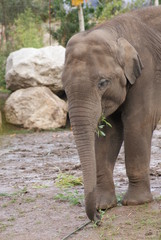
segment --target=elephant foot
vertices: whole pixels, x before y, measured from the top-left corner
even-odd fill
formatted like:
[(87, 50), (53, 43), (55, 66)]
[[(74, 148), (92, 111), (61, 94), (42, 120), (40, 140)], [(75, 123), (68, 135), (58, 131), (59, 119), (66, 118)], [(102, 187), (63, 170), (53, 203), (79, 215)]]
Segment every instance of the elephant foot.
[(153, 197), (150, 191), (151, 190), (146, 190), (142, 188), (139, 189), (138, 187), (129, 187), (129, 188), (123, 199), (122, 204), (125, 205), (138, 205), (151, 202), (152, 200), (153, 202)]
[(99, 210), (106, 210), (110, 208), (115, 207), (117, 205), (117, 201), (116, 197), (115, 192), (110, 192), (106, 190), (106, 191), (101, 189), (97, 189), (96, 202), (96, 208)]

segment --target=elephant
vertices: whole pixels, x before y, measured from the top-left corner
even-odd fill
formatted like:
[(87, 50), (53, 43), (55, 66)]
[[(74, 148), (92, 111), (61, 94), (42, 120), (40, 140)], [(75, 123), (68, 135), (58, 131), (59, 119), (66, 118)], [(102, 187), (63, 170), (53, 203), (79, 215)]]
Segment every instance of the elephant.
[[(64, 67), (62, 75), (62, 82), (67, 96), (68, 102), (69, 116), (82, 168), (84, 184), (85, 206), (86, 213), (89, 219), (93, 221), (99, 221), (100, 218), (99, 209), (105, 210), (116, 206), (117, 202), (113, 177), (114, 166), (121, 147), (124, 142), (126, 172), (128, 179), (128, 188), (122, 200), (122, 205), (136, 205), (151, 202), (153, 199), (150, 187), (150, 180), (149, 173), (150, 169), (151, 141), (153, 132), (156, 127), (161, 115), (161, 27), (160, 23), (161, 7), (153, 7), (144, 8), (117, 16), (89, 30), (78, 33), (71, 37), (67, 44)], [(97, 136), (96, 132), (102, 113), (105, 118), (112, 126), (105, 125), (103, 130), (106, 136)]]

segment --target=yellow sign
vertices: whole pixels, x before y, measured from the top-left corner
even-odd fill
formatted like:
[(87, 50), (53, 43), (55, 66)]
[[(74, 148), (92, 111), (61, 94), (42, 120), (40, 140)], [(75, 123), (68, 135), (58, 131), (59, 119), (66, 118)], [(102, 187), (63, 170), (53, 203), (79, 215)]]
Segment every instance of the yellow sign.
[(78, 6), (84, 2), (83, 0), (72, 0), (72, 5), (74, 6)]

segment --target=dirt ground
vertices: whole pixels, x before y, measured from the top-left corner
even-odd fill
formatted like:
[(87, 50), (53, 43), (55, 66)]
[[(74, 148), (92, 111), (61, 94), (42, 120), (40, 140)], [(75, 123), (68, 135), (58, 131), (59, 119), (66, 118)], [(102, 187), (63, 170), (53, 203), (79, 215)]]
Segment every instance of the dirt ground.
[[(76, 194), (76, 198), (83, 194), (83, 186), (76, 186), (68, 190), (57, 187), (56, 181), (60, 173), (64, 173), (76, 176), (81, 176), (81, 172), (80, 165), (72, 133), (68, 131), (60, 132), (44, 132), (25, 134), (0, 136), (0, 240), (61, 240), (70, 233), (88, 221), (84, 209), (84, 205), (82, 200), (80, 200), (81, 204), (74, 206), (70, 202), (54, 198), (60, 194), (65, 195), (69, 191)], [(152, 144), (151, 171), (150, 170), (151, 184), (151, 188), (154, 198), (153, 203), (137, 206), (125, 207), (118, 203), (118, 206), (106, 212), (103, 216), (101, 227), (99, 227), (91, 223), (69, 238), (73, 240), (110, 240), (115, 239), (124, 240), (161, 239), (161, 141), (161, 126), (158, 126), (154, 133)], [(122, 148), (117, 161), (114, 174), (117, 196), (119, 201), (126, 190), (128, 185), (124, 163), (124, 149)]]

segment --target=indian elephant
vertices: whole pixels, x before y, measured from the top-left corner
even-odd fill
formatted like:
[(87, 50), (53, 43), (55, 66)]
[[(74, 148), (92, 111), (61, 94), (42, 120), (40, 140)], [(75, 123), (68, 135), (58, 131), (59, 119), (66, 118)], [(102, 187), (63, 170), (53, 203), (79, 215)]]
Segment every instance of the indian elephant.
[[(126, 172), (129, 180), (128, 189), (122, 201), (123, 205), (134, 205), (141, 204), (152, 201), (152, 195), (150, 189), (149, 171), (152, 135), (161, 115), (161, 11), (161, 7), (148, 7), (118, 16), (90, 30), (78, 33), (71, 38), (67, 44), (65, 62), (62, 78), (63, 85), (68, 99), (70, 121), (74, 135), (83, 173), (85, 198), (85, 205), (87, 216), (92, 220), (99, 220), (98, 209), (107, 209), (116, 206), (117, 202), (115, 192), (115, 188), (113, 180), (113, 169), (121, 146), (124, 140)], [(106, 137), (98, 137), (95, 133), (102, 112), (112, 127), (105, 126)]]

